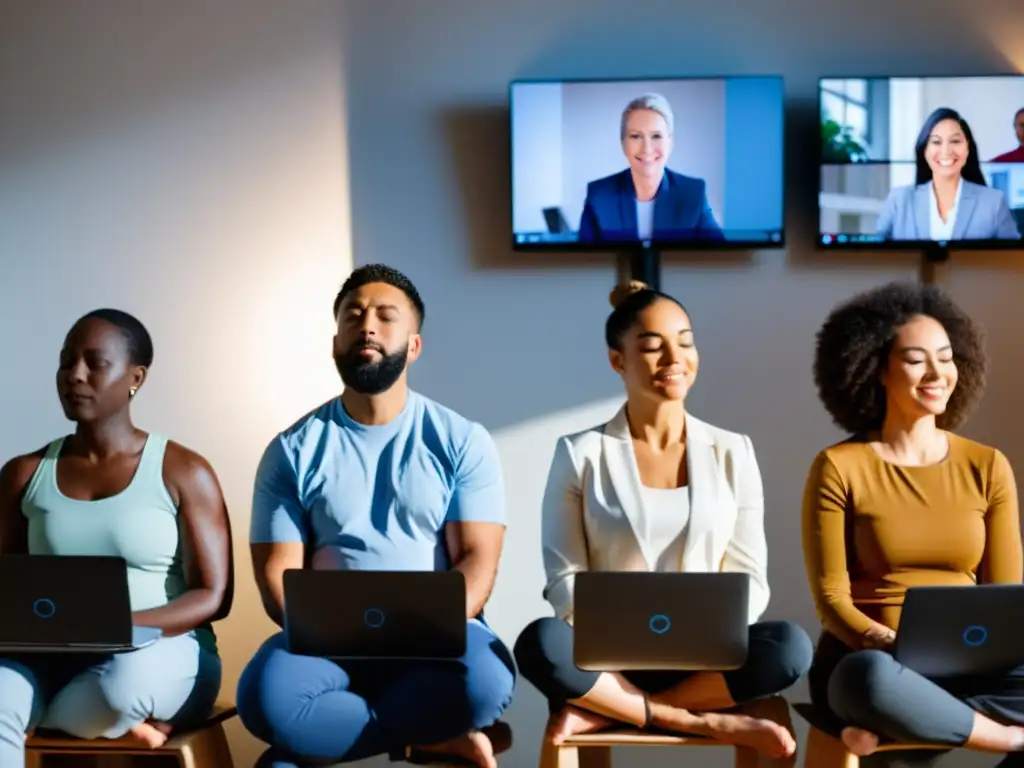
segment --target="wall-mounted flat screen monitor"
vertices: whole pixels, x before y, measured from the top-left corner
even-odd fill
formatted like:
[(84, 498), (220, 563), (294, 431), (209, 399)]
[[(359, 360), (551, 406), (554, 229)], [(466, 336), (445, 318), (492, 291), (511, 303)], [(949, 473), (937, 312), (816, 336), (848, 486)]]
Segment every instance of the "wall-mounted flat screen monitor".
[(1022, 248), (1021, 235), (1024, 231), (1024, 75), (972, 77), (828, 78), (819, 81), (820, 130), (821, 138), (818, 205), (818, 243), (825, 248)]
[(784, 245), (784, 86), (782, 77), (744, 77), (571, 81), (516, 81), (510, 86), (512, 213), (513, 247), (518, 250), (619, 251), (647, 247), (670, 250), (742, 249), (776, 247)]

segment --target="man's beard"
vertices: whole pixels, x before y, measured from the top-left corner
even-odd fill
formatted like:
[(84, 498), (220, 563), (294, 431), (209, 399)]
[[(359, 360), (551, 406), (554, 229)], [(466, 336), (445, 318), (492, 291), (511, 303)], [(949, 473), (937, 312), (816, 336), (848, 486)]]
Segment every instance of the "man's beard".
[[(396, 352), (389, 354), (380, 346), (373, 344), (366, 345), (357, 343), (345, 353), (335, 356), (335, 364), (345, 386), (361, 394), (376, 395), (384, 392), (391, 388), (400, 377), (406, 368), (408, 353), (408, 345), (403, 346)], [(377, 361), (367, 360), (359, 354), (365, 348), (375, 349), (381, 357)]]

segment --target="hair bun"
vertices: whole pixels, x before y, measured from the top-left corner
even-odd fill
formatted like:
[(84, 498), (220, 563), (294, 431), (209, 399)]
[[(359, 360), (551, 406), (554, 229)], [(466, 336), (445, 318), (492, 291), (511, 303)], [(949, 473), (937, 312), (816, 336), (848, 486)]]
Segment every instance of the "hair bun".
[(618, 285), (611, 291), (609, 298), (611, 304), (613, 308), (617, 307), (630, 296), (638, 292), (645, 290), (649, 290), (649, 286), (642, 281), (636, 280), (632, 280)]

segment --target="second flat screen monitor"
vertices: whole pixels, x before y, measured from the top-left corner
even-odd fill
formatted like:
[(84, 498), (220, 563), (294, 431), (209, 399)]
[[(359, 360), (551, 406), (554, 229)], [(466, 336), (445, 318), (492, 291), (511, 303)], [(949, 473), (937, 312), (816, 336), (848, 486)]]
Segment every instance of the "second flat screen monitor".
[(1020, 248), (1024, 221), (1024, 75), (976, 77), (826, 78), (819, 82), (820, 104), (821, 160), (819, 175), (818, 236), (821, 247), (923, 248), (932, 243), (983, 248)]
[(510, 88), (512, 160), (512, 237), (516, 250), (619, 250), (643, 246), (668, 249), (779, 247), (784, 244), (784, 87), (782, 77), (768, 77), (542, 82), (517, 80)]

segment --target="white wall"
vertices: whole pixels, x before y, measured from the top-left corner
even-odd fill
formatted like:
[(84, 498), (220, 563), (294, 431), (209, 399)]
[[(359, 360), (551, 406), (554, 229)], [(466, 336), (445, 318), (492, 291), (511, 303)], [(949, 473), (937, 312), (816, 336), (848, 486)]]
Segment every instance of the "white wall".
[[(256, 597), (247, 544), (252, 480), (259, 455), (275, 431), (340, 389), (330, 356), (333, 296), (350, 266), (347, 154), (338, 6), (330, 2), (305, 1), (301, 14), (270, 0), (165, 3), (107, 0), (90, 4), (39, 2), (6, 6), (0, 30), (0, 341), (5, 360), (0, 417), (0, 460), (37, 448), (67, 430), (53, 386), (57, 357), (65, 332), (80, 314), (104, 305), (136, 313), (154, 336), (156, 357), (150, 378), (135, 402), (134, 415), (140, 427), (162, 432), (207, 456), (219, 474), (231, 512), (236, 543), (237, 587), (234, 614), (216, 627), (225, 664), (223, 696), (233, 701), (238, 672), (271, 628)], [(239, 768), (253, 764), (258, 745), (233, 721), (230, 736)]]

